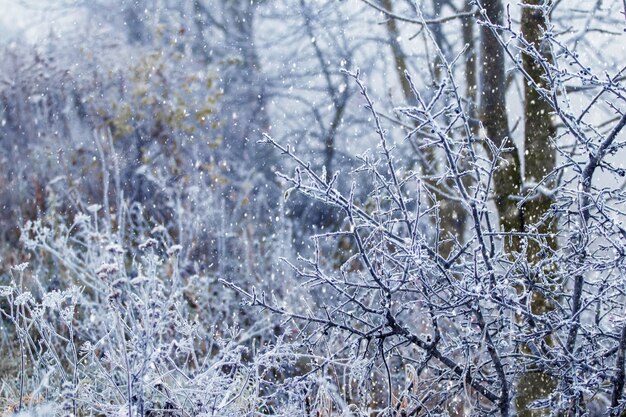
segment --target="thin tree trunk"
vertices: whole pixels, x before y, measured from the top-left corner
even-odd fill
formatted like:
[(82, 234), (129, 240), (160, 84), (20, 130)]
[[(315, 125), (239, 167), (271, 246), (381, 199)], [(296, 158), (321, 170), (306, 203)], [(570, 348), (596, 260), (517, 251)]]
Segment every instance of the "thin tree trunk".
[[(524, 174), (526, 182), (535, 183), (540, 181), (556, 167), (556, 151), (551, 142), (556, 133), (551, 114), (552, 108), (537, 92), (533, 87), (525, 82), (524, 95), (524, 121), (525, 155), (529, 156), (525, 159)], [(525, 224), (538, 224), (538, 233), (543, 234), (550, 234), (546, 239), (550, 248), (556, 249), (556, 239), (552, 236), (556, 231), (556, 223), (541, 222), (542, 217), (549, 209), (554, 199), (544, 194), (539, 194), (528, 201), (523, 207)], [(541, 45), (542, 33), (545, 29), (544, 16), (539, 8), (530, 8), (524, 7), (522, 15), (522, 33), (527, 41), (535, 45), (538, 50), (542, 50)], [(539, 86), (544, 86), (542, 66), (526, 53), (523, 57), (523, 68)], [(534, 261), (540, 250), (540, 245), (535, 241), (530, 241), (529, 246), (529, 252), (532, 257), (529, 261)], [(528, 5), (540, 5), (542, 0), (526, 0)], [(542, 184), (547, 188), (552, 188), (554, 181), (550, 180)], [(549, 59), (550, 55), (546, 51), (542, 55)], [(541, 308), (537, 313), (545, 312), (545, 308)]]
[[(556, 163), (556, 152), (550, 141), (556, 131), (551, 118), (551, 107), (528, 83), (524, 83), (524, 141), (525, 155), (524, 176), (526, 182), (537, 183), (553, 170)], [(522, 209), (525, 226), (534, 225), (537, 229), (537, 234), (546, 236), (544, 243), (531, 239), (528, 243), (528, 262), (535, 265), (543, 245), (553, 250), (556, 249), (556, 223), (548, 220), (542, 222), (542, 218), (552, 205), (552, 198), (542, 194), (529, 199)], [(515, 402), (519, 417), (530, 417), (549, 414), (549, 410), (528, 410), (528, 404), (536, 400), (548, 397), (556, 387), (557, 381), (547, 374), (540, 372), (529, 372), (521, 376), (518, 386), (518, 395)], [(543, 31), (545, 27), (544, 17), (540, 9), (525, 7), (522, 12), (522, 23), (521, 28), (524, 38), (539, 50)], [(543, 71), (541, 65), (526, 53), (523, 57), (523, 68), (540, 87), (543, 83), (542, 79)], [(553, 308), (541, 293), (533, 292), (530, 305), (533, 313), (538, 315), (545, 314)], [(528, 5), (540, 5), (541, 0), (527, 0)], [(549, 181), (543, 185), (551, 189), (554, 181)], [(529, 277), (534, 281), (538, 277)]]
[[(517, 208), (517, 202), (510, 197), (521, 194), (522, 179), (519, 154), (517, 148), (511, 139), (507, 115), (506, 94), (505, 61), (504, 51), (492, 29), (487, 24), (480, 27), (480, 63), (481, 75), (479, 116), (486, 135), (499, 148), (504, 149), (500, 155), (501, 160), (493, 176), (495, 202), (499, 218), (500, 227), (505, 232), (522, 232), (524, 228), (523, 212)], [(523, 412), (529, 402), (542, 395), (540, 381), (542, 375), (535, 372), (529, 372), (522, 377), (515, 400), (516, 410)], [(483, 0), (482, 5), (485, 10), (487, 19), (494, 25), (501, 25), (503, 21), (503, 7), (500, 0)], [(505, 240), (505, 247), (508, 253), (520, 252), (520, 241), (518, 237), (512, 235)]]
[[(455, 236), (458, 240), (463, 241), (463, 234), (465, 227), (467, 217), (466, 212), (460, 204), (454, 201), (446, 200), (444, 196), (439, 202), (440, 207), (439, 212), (441, 220), (441, 235), (445, 240), (450, 236)], [(395, 67), (398, 75), (404, 98), (409, 105), (416, 105), (416, 99), (408, 81), (405, 76), (405, 70), (407, 70), (406, 56), (398, 40), (400, 35), (397, 27), (396, 20), (392, 18), (388, 18), (386, 24), (389, 37), (389, 42), (394, 59)], [(432, 164), (430, 169), (426, 166), (422, 167), (427, 175), (433, 175), (442, 170), (433, 149), (424, 149), (424, 158)], [(453, 251), (453, 242), (449, 240), (440, 243), (439, 250), (442, 256), (446, 257)], [(391, 12), (393, 12), (392, 0), (381, 0), (382, 7)], [(438, 59), (434, 62), (435, 68), (434, 74), (439, 78), (441, 74), (439, 67), (442, 62)], [(441, 40), (442, 35), (441, 30), (436, 31), (435, 39)], [(436, 181), (431, 181), (434, 186)]]
[[(518, 232), (523, 230), (523, 220), (521, 211), (517, 207), (516, 201), (510, 197), (520, 195), (521, 182), (520, 158), (515, 144), (510, 140), (505, 93), (506, 86), (504, 52), (496, 37), (489, 27), (483, 25), (480, 29), (480, 52), (482, 81), (480, 95), (480, 119), (482, 123), (487, 137), (494, 142), (496, 146), (507, 148), (500, 156), (503, 160), (498, 166), (494, 176), (495, 201), (500, 221), (501, 228), (506, 232)], [(500, 0), (485, 0), (482, 4), (490, 21), (494, 24), (501, 24), (503, 20), (503, 8)], [(508, 248), (512, 250), (519, 250), (519, 239), (512, 237), (506, 241)]]

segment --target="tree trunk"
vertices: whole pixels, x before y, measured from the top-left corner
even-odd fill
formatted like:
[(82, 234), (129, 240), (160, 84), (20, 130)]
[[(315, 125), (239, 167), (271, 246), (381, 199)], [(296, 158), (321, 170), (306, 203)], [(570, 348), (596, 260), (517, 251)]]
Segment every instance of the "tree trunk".
[[(509, 139), (509, 129), (505, 96), (506, 88), (504, 51), (496, 37), (489, 27), (481, 25), (480, 32), (481, 40), (480, 44), (482, 77), (480, 96), (480, 119), (483, 125), (486, 136), (498, 146), (507, 149), (500, 155), (503, 161), (499, 163), (494, 178), (495, 201), (500, 221), (500, 227), (506, 232), (519, 232), (523, 230), (523, 219), (521, 211), (517, 207), (516, 201), (510, 197), (520, 194), (522, 180), (521, 175), (519, 154), (515, 144)], [(503, 18), (503, 8), (500, 0), (485, 0), (482, 4), (490, 21), (494, 24), (502, 24)], [(519, 238), (512, 237), (506, 240), (508, 249), (515, 251), (519, 250)]]
[(270, 129), (271, 124), (267, 109), (267, 97), (266, 93), (267, 81), (263, 75), (256, 44), (250, 40), (255, 39), (255, 20), (258, 7), (264, 1), (236, 0), (222, 0), (224, 28), (226, 40), (231, 53), (238, 58), (236, 63), (228, 75), (230, 79), (225, 85), (223, 103), (236, 117), (229, 127), (226, 139), (234, 160), (240, 159), (262, 174), (268, 182), (273, 182), (275, 178), (274, 170), (275, 158), (273, 150), (269, 147), (256, 144), (262, 137), (262, 133)]
[[(441, 234), (444, 240), (439, 247), (440, 254), (445, 257), (449, 256), (453, 249), (453, 241), (447, 239), (451, 236), (462, 242), (464, 233), (467, 215), (465, 210), (458, 202), (446, 200), (445, 197), (440, 196), (439, 207)], [(416, 99), (404, 74), (407, 67), (405, 54), (399, 42), (399, 32), (395, 19), (389, 17), (386, 22), (390, 45), (394, 59), (395, 67), (398, 75), (404, 98), (409, 105), (416, 105)], [(432, 163), (432, 168), (422, 167), (427, 175), (434, 175), (438, 172), (442, 172), (446, 168), (439, 165), (434, 149), (429, 148), (424, 150), (424, 158)], [(441, 75), (440, 65), (441, 61), (437, 55), (434, 64), (434, 74), (438, 82)], [(392, 0), (381, 0), (382, 7), (388, 11), (393, 12)], [(436, 40), (441, 41), (444, 33), (438, 28), (434, 31)], [(440, 9), (441, 5), (434, 0), (435, 10)], [(453, 181), (447, 182), (449, 188), (454, 188)], [(437, 181), (433, 180), (431, 185), (436, 185)]]
[[(556, 167), (556, 151), (550, 140), (554, 137), (556, 130), (553, 124), (551, 115), (552, 107), (544, 100), (540, 96), (534, 88), (526, 83), (524, 88), (525, 155), (530, 157), (525, 158), (524, 174), (526, 183), (536, 183), (540, 181)], [(557, 224), (541, 221), (541, 217), (548, 211), (552, 203), (552, 199), (544, 194), (540, 194), (535, 196), (524, 205), (524, 217), (526, 225), (537, 224), (539, 234), (555, 234)], [(542, 33), (545, 28), (544, 17), (540, 9), (523, 8), (522, 17), (522, 34), (527, 41), (535, 45), (538, 50), (542, 51), (541, 44)], [(523, 65), (524, 69), (540, 87), (544, 86), (542, 66), (526, 53), (523, 57)], [(533, 261), (540, 249), (538, 243), (532, 240), (529, 244), (530, 261)], [(548, 237), (547, 242), (552, 249), (556, 249), (556, 242), (554, 237)], [(543, 183), (546, 188), (554, 187), (554, 179)], [(543, 1), (537, 0), (527, 0), (527, 4), (539, 5)], [(547, 51), (542, 54), (547, 58), (552, 59)]]
[[(524, 140), (525, 156), (524, 176), (527, 183), (537, 183), (554, 169), (556, 162), (556, 152), (550, 141), (556, 131), (551, 118), (551, 106), (543, 100), (534, 88), (525, 81), (524, 86)], [(550, 208), (553, 200), (543, 193), (532, 197), (523, 207), (524, 225), (528, 232), (529, 226), (536, 227), (535, 235), (546, 235), (545, 242), (528, 241), (528, 263), (536, 264), (542, 245), (556, 250), (556, 223), (541, 219)], [(529, 417), (549, 415), (550, 409), (528, 411), (528, 404), (541, 398), (547, 398), (556, 387), (558, 381), (543, 372), (529, 372), (521, 376), (518, 386), (519, 395), (514, 399), (519, 417)], [(525, 7), (522, 12), (521, 30), (525, 39), (541, 51), (541, 37), (546, 24), (541, 10)], [(523, 68), (540, 87), (544, 84), (542, 79), (543, 71), (541, 66), (531, 55), (523, 54)], [(534, 292), (531, 296), (531, 309), (534, 314), (545, 314), (553, 308), (540, 293)], [(541, 0), (527, 0), (528, 5), (540, 5)], [(544, 187), (550, 188), (554, 185), (554, 181), (543, 182)], [(535, 281), (537, 277), (529, 277)], [(543, 55), (550, 59), (549, 55)]]

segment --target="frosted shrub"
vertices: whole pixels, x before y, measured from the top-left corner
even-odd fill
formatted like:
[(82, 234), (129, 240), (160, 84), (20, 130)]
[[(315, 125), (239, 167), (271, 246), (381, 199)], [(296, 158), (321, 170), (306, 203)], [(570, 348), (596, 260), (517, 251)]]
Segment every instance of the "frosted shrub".
[(118, 236), (104, 233), (99, 229), (96, 206), (89, 214), (77, 214), (70, 227), (38, 221), (28, 223), (22, 231), (23, 244), (32, 255), (31, 263), (14, 266), (0, 289), (2, 320), (14, 342), (6, 350), (5, 361), (15, 365), (1, 380), (5, 387), (6, 409), (58, 415), (155, 416), (161, 415), (242, 416), (254, 412), (277, 412), (292, 396), (282, 385), (284, 370), (294, 367), (295, 356), (290, 347), (282, 338), (266, 338), (273, 325), (265, 320), (242, 330), (236, 312), (229, 311), (228, 297), (208, 301), (210, 309), (201, 309), (211, 278), (196, 276), (183, 276), (177, 260), (182, 248), (174, 244), (165, 247), (162, 228), (154, 230), (133, 249), (117, 241)]
[[(506, 206), (492, 197), (492, 184), (510, 163), (505, 141), (499, 146), (482, 133), (475, 134), (452, 74), (452, 63), (442, 66), (448, 76), (427, 101), (416, 89), (406, 73), (418, 105), (397, 110), (417, 125), (407, 138), (416, 133), (421, 146), (441, 158), (442, 171), (429, 177), (409, 166), (386, 130), (358, 71), (349, 74), (359, 87), (379, 140), (377, 148), (361, 155), (361, 168), (344, 174), (354, 181), (349, 193), (336, 187), (338, 174), (328, 179), (291, 148), (266, 135), (264, 142), (280, 150), (296, 167), (290, 174), (279, 174), (292, 190), (342, 211), (346, 227), (313, 236), (314, 254), (288, 262), (302, 288), (309, 289), (303, 306), (283, 305), (265, 293), (226, 282), (253, 305), (268, 310), (297, 327), (310, 369), (333, 383), (318, 385), (317, 394), (306, 399), (320, 404), (322, 415), (351, 412), (351, 408), (374, 411), (380, 415), (444, 415), (451, 413), (509, 416), (515, 399), (527, 400), (522, 411), (549, 409), (565, 415), (580, 415), (591, 410), (604, 410), (610, 416), (622, 415), (626, 334), (623, 287), (625, 254), (623, 220), (624, 187), (609, 190), (592, 184), (595, 168), (603, 168), (617, 183), (623, 172), (607, 158), (625, 143), (617, 141), (626, 124), (624, 111), (612, 118), (610, 130), (589, 129), (583, 117), (596, 102), (594, 97), (578, 119), (561, 108), (568, 104), (555, 94), (563, 70), (548, 65), (538, 52), (527, 45), (526, 52), (545, 66), (552, 83), (553, 96), (538, 88), (565, 126), (562, 137), (578, 140), (575, 153), (558, 147), (566, 161), (539, 181), (506, 196)], [(465, 240), (442, 229), (441, 206), (432, 185), (446, 183), (446, 198), (454, 199), (468, 220)], [(518, 214), (531, 201), (547, 194), (553, 200), (548, 210), (518, 231), (504, 228), (509, 212), (496, 217), (494, 207), (511, 206)], [(343, 248), (345, 261), (338, 267), (328, 262), (323, 242), (347, 240)], [(603, 89), (619, 96), (623, 107), (623, 89), (607, 76)], [(509, 36), (511, 27), (500, 28), (487, 21), (482, 23)], [(563, 46), (562, 59), (577, 59)], [(361, 173), (369, 175), (370, 182), (356, 182)], [(587, 77), (583, 71), (570, 77)], [(554, 184), (549, 190), (541, 184)]]

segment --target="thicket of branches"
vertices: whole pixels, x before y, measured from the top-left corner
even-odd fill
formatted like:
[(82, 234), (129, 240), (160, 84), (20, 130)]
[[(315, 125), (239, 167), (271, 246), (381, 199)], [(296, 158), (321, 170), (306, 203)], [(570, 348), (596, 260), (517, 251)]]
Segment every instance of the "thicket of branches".
[[(483, 416), (620, 416), (626, 414), (625, 169), (623, 162), (626, 126), (625, 64), (611, 43), (622, 37), (624, 6), (618, 1), (588, 5), (534, 0), (515, 6), (499, 0), (404, 2), (362, 0), (345, 5), (330, 1), (101, 1), (53, 5), (48, 12), (82, 16), (97, 30), (53, 33), (29, 49), (19, 37), (4, 48), (0, 86), (1, 207), (0, 330), (0, 412), (9, 415), (230, 416)], [(118, 11), (104, 23), (101, 13), (114, 5)]]

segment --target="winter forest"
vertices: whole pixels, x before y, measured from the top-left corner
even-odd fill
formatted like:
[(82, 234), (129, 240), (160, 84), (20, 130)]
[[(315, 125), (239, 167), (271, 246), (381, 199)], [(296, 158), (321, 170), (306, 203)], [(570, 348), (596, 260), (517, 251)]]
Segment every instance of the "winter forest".
[(230, 417), (259, 416), (313, 417), (626, 416), (626, 0), (0, 0), (0, 416)]

